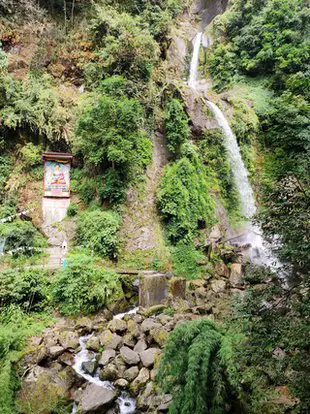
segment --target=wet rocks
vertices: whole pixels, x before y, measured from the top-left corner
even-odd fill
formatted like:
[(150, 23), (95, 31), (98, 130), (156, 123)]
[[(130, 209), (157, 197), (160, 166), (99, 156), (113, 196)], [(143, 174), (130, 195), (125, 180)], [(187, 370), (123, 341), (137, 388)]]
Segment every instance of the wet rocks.
[(130, 382), (131, 382), (138, 376), (139, 372), (139, 370), (137, 366), (133, 366), (125, 371), (123, 375), (124, 379), (125, 379)]
[(95, 384), (89, 384), (86, 388), (82, 393), (80, 398), (79, 409), (79, 414), (97, 414), (104, 413), (107, 408), (111, 407), (117, 396), (115, 392), (106, 388), (99, 386)]
[(102, 346), (113, 349), (119, 349), (122, 343), (122, 337), (118, 335), (115, 333), (111, 334), (113, 333), (109, 330), (105, 330), (99, 337), (100, 343)]
[(82, 363), (82, 367), (85, 372), (91, 375), (95, 372), (97, 365), (95, 361), (86, 361)]

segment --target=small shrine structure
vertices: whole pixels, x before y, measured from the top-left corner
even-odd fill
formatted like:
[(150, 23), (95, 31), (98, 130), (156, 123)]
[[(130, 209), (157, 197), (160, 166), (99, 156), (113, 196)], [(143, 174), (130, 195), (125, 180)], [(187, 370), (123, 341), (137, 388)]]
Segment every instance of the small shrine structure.
[(70, 174), (71, 164), (73, 157), (70, 153), (44, 152), (42, 157), (44, 164), (44, 197), (66, 198), (70, 198)]

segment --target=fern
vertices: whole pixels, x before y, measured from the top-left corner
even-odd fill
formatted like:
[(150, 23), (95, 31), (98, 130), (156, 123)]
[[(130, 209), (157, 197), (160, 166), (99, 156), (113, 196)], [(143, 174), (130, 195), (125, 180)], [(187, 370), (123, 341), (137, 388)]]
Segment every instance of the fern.
[(236, 400), (236, 396), (240, 395), (237, 379), (233, 367), (232, 343), (228, 336), (223, 335), (217, 328), (214, 323), (208, 320), (198, 320), (180, 324), (169, 336), (160, 365), (157, 380), (164, 392), (170, 392), (173, 396), (173, 401), (169, 408), (169, 414), (219, 414), (225, 412), (225, 404)]

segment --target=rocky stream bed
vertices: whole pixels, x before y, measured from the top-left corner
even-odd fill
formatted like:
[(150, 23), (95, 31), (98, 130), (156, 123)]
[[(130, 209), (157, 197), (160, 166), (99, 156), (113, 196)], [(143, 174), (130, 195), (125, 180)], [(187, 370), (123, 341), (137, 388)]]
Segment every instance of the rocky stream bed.
[(42, 336), (32, 337), (29, 342), (27, 352), (19, 363), (18, 372), (22, 379), (21, 388), (18, 394), (18, 404), (24, 414), (39, 412), (45, 414), (52, 414), (60, 400), (63, 407), (73, 403), (72, 413), (87, 414), (163, 413), (167, 411), (172, 398), (170, 394), (163, 394), (155, 380), (161, 354), (170, 332), (180, 323), (199, 318), (215, 318), (224, 311), (227, 301), (232, 293), (242, 294), (244, 288), (236, 283), (241, 274), (241, 264), (234, 263), (229, 270), (225, 265), (218, 266), (218, 276), (209, 280), (195, 280), (187, 282), (185, 298), (170, 297), (166, 303), (146, 309), (140, 307), (123, 314), (113, 315), (110, 310), (105, 309), (95, 315), (77, 318), (58, 318), (57, 323), (51, 328), (46, 329)]

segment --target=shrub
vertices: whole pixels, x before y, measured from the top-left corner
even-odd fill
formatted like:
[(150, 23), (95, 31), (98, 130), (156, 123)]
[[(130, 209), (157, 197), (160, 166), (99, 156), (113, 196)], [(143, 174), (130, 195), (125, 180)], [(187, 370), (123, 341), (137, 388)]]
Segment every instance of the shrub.
[(165, 126), (165, 132), (167, 140), (167, 146), (171, 152), (175, 153), (179, 152), (181, 145), (189, 138), (190, 134), (190, 129), (188, 123), (189, 119), (184, 111), (182, 103), (177, 99), (172, 99), (167, 105), (165, 112), (164, 124)]
[(42, 148), (33, 144), (30, 142), (21, 148), (19, 152), (23, 168), (27, 171), (34, 167), (42, 164), (41, 157)]
[(47, 273), (41, 269), (7, 269), (0, 273), (0, 307), (5, 307), (13, 304), (18, 305), (23, 309), (27, 311), (32, 310), (37, 310), (45, 305), (47, 300), (47, 286), (48, 282)]
[(169, 408), (169, 414), (184, 414), (193, 413), (198, 414), (213, 413), (224, 413), (226, 404), (234, 404), (239, 387), (237, 373), (232, 356), (233, 355), (232, 340), (229, 336), (224, 336), (212, 321), (205, 320), (196, 320), (178, 325), (170, 334), (167, 340), (157, 376), (157, 381), (163, 390), (172, 394), (173, 400)]
[(78, 212), (78, 205), (74, 203), (70, 203), (70, 204), (67, 210), (67, 215), (70, 217), (76, 216), (76, 215)]
[(95, 211), (86, 211), (80, 215), (77, 221), (77, 233), (78, 241), (82, 246), (90, 249), (104, 257), (108, 257), (112, 258), (116, 256), (118, 247), (118, 242), (117, 233), (120, 227), (120, 218), (117, 213), (110, 211), (93, 210)]
[(56, 275), (52, 283), (52, 297), (54, 302), (58, 305), (61, 312), (65, 315), (72, 315), (82, 313), (89, 313), (96, 312), (110, 301), (120, 296), (122, 291), (119, 277), (114, 271), (103, 268), (98, 265), (95, 259), (86, 254), (76, 254), (68, 257), (68, 266), (60, 271)]
[(198, 156), (194, 153), (191, 160), (187, 157), (183, 157), (174, 163), (166, 167), (164, 174), (161, 180), (157, 196), (159, 209), (167, 225), (167, 231), (169, 239), (174, 243), (183, 239), (191, 241), (199, 225), (208, 226), (212, 224), (214, 220), (214, 202), (210, 194), (209, 184), (206, 178), (205, 169)]
[(9, 251), (13, 250), (14, 254), (25, 253), (30, 255), (34, 252), (36, 248), (46, 247), (46, 241), (44, 238), (36, 229), (32, 224), (32, 223), (20, 220), (16, 220), (11, 223), (6, 223), (0, 224), (0, 237), (5, 238), (5, 245), (4, 247), (5, 251)]
[(176, 275), (184, 277), (189, 280), (194, 279), (200, 278), (202, 275), (201, 266), (197, 264), (197, 260), (198, 261), (206, 258), (202, 253), (195, 249), (195, 247), (193, 243), (186, 244), (181, 241), (173, 248), (172, 253), (173, 267), (173, 271)]

